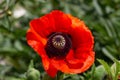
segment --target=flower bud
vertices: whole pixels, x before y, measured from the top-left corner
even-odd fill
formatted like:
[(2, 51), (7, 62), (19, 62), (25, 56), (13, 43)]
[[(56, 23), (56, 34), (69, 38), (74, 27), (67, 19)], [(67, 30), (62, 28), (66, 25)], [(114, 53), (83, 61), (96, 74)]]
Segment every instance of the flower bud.
[(27, 75), (26, 73), (27, 80), (40, 80), (40, 72), (37, 70), (33, 68), (31, 68), (27, 71)]
[(27, 72), (26, 74), (27, 80), (40, 80), (40, 72), (36, 69), (35, 69), (33, 65), (33, 61), (31, 61)]
[(8, 17), (9, 16), (13, 15), (12, 14), (12, 13), (9, 9), (7, 12)]

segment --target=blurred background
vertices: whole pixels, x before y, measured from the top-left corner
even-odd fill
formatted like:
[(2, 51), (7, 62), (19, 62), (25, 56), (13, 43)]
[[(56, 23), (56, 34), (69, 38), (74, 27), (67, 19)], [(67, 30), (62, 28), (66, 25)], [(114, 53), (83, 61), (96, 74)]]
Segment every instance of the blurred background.
[[(32, 59), (34, 62), (34, 67), (38, 70), (40, 71), (41, 77), (40, 77), (42, 80), (42, 75), (46, 74), (45, 73), (44, 69), (43, 69), (40, 57), (33, 50), (26, 42), (26, 32), (29, 27), (29, 21), (35, 18), (37, 18), (45, 14), (50, 12), (52, 10), (56, 9), (61, 10), (66, 13), (72, 14), (72, 15), (77, 17), (84, 21), (86, 24), (91, 30), (95, 38), (95, 44), (94, 48), (96, 55), (96, 59), (100, 59), (102, 59), (106, 61), (109, 65), (113, 64), (113, 60), (115, 59), (119, 60), (120, 58), (120, 0), (0, 0), (0, 80), (25, 80), (25, 75), (28, 69), (29, 64)], [(64, 80), (89, 80), (85, 74), (81, 74), (81, 79), (79, 75), (72, 75), (67, 76)], [(95, 63), (93, 67), (97, 68), (100, 65), (97, 60), (95, 60)], [(99, 79), (93, 79), (96, 80), (101, 80)], [(87, 76), (88, 72), (86, 72)], [(90, 72), (91, 70), (88, 71)]]

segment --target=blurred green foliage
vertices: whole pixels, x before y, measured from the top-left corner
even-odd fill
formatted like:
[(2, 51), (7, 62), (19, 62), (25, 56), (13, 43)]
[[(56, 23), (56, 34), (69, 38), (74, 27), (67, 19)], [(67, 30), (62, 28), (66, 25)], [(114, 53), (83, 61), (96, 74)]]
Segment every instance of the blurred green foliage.
[[(71, 14), (85, 21), (86, 25), (90, 28), (95, 38), (95, 46), (96, 58), (104, 59), (110, 65), (113, 63), (114, 59), (120, 59), (120, 0), (23, 0), (0, 0), (0, 80), (25, 80), (25, 72), (27, 71), (30, 60), (33, 59), (35, 63), (35, 68), (41, 71), (41, 79), (44, 74), (44, 70), (42, 67), (42, 65), (40, 57), (27, 45), (25, 35), (26, 37), (26, 32), (29, 26), (29, 21), (35, 18), (37, 18), (45, 14), (50, 12), (50, 11), (55, 9), (62, 10), (63, 12)], [(96, 67), (95, 65), (87, 72), (80, 75), (65, 75), (63, 80), (102, 80), (105, 74), (105, 71), (104, 69), (98, 66), (99, 65), (97, 61), (96, 62)], [(100, 74), (104, 73), (103, 75), (99, 76), (97, 75)], [(102, 72), (98, 73), (100, 72), (98, 71), (104, 71)], [(94, 77), (92, 77), (93, 75), (94, 73)]]

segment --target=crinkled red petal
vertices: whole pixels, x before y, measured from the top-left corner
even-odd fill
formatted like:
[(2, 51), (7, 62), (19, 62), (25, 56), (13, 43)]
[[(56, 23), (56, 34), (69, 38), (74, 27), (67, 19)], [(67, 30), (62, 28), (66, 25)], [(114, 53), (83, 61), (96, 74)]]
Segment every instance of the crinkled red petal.
[(71, 25), (72, 28), (70, 33), (72, 37), (73, 48), (75, 49), (79, 47), (87, 47), (87, 48), (92, 50), (94, 42), (94, 41), (91, 31), (85, 26), (84, 22), (79, 20), (79, 19), (74, 17), (70, 15), (68, 15), (70, 19), (71, 17), (72, 23), (72, 27)]
[[(26, 36), (27, 40), (27, 43), (40, 55), (42, 59), (43, 65), (46, 71), (47, 70), (49, 69), (49, 63), (50, 65), (49, 61), (48, 56), (47, 56), (45, 51), (44, 48), (44, 43), (43, 43), (45, 39), (44, 39), (39, 36), (31, 29), (29, 29)], [(42, 42), (42, 40), (43, 40), (43, 41)]]
[(32, 20), (30, 23), (31, 28), (35, 30), (34, 31), (38, 33), (41, 37), (45, 37), (46, 38), (53, 32), (55, 32), (55, 24), (54, 26), (55, 23), (53, 17), (49, 14), (46, 15), (40, 18)]
[[(95, 58), (95, 54), (94, 51), (90, 51), (90, 52), (85, 53), (87, 52), (83, 53), (84, 54), (89, 54), (85, 61), (84, 62), (84, 63), (80, 70), (82, 71), (80, 72), (83, 72), (90, 68), (94, 62)], [(86, 55), (84, 55), (84, 56), (85, 56)]]
[(55, 10), (50, 13), (53, 17), (55, 22), (56, 32), (62, 32), (69, 33), (71, 26), (70, 28), (71, 24), (71, 21), (69, 17), (65, 14), (62, 12), (58, 10)]
[(45, 71), (52, 77), (55, 77), (57, 73), (58, 70), (51, 64), (49, 65), (49, 69)]
[(52, 65), (57, 69), (65, 73), (80, 73), (86, 71), (89, 67), (90, 69), (90, 67), (94, 62), (94, 52), (92, 51), (88, 53), (83, 53), (85, 54), (89, 54), (83, 61), (80, 57), (80, 59), (75, 57), (75, 58), (69, 60), (69, 59), (60, 60), (52, 59), (51, 60)]
[(66, 60), (65, 60), (69, 68), (73, 69), (77, 69), (82, 67), (83, 66), (83, 62), (81, 60), (76, 58), (75, 55), (74, 50), (73, 52), (72, 48), (66, 57)]
[(70, 29), (71, 24), (71, 20), (70, 19), (67, 15), (60, 11), (56, 10), (53, 11), (49, 14), (47, 14), (44, 16), (40, 18), (32, 20), (30, 23), (31, 29), (32, 27), (35, 31), (36, 32), (41, 36), (44, 37), (48, 37), (51, 33), (56, 32), (63, 32), (68, 33)]

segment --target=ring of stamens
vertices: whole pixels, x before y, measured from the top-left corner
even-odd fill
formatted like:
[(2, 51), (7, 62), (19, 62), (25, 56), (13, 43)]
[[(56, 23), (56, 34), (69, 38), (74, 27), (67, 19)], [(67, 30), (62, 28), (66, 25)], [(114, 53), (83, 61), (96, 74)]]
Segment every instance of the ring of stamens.
[(57, 35), (53, 37), (52, 42), (52, 43), (55, 48), (62, 49), (64, 48), (66, 43), (65, 38), (61, 35)]
[(48, 36), (48, 40), (46, 46), (45, 45), (45, 50), (49, 58), (56, 57), (58, 59), (64, 58), (67, 54), (71, 48), (72, 46), (71, 37), (69, 37), (69, 35), (65, 33), (57, 32), (55, 33), (54, 33)]

